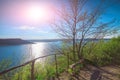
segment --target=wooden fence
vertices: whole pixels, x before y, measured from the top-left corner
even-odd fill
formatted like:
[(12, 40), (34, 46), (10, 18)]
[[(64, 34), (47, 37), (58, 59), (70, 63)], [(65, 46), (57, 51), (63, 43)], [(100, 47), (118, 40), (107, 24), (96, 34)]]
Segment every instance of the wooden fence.
[(57, 55), (61, 55), (59, 54), (50, 54), (48, 55), (42, 56), (29, 61), (18, 66), (13, 67), (8, 69), (1, 72), (0, 71), (0, 76), (9, 72), (16, 69), (27, 65), (27, 64), (31, 64), (31, 80), (35, 80), (35, 78), (34, 75), (35, 77), (34, 73), (34, 69), (35, 61), (41, 58), (44, 58), (50, 56), (55, 56), (55, 60), (56, 72), (56, 77), (58, 77), (58, 68), (57, 59)]

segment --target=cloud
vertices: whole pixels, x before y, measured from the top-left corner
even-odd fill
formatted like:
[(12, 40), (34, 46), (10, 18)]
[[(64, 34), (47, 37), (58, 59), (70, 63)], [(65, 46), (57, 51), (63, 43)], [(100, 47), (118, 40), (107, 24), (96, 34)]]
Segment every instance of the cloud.
[(17, 29), (24, 30), (34, 30), (35, 28), (36, 27), (29, 26), (23, 25), (25, 26), (21, 26)]
[(50, 32), (48, 31), (37, 30), (38, 33), (47, 34)]

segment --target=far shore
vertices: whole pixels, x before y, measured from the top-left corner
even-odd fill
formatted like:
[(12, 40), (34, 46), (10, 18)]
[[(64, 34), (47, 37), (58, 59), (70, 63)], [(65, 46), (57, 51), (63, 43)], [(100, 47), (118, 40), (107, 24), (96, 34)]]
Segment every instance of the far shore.
[(14, 39), (0, 39), (0, 45), (15, 45), (28, 44), (32, 44), (34, 43), (26, 40), (24, 40), (17, 38)]

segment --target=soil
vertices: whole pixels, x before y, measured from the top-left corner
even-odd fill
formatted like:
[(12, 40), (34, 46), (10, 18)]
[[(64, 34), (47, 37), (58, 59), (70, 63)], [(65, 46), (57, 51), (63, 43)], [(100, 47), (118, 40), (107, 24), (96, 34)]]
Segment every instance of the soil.
[(70, 74), (67, 72), (63, 72), (63, 73), (59, 75), (59, 79), (55, 79), (58, 80), (90, 80), (91, 76), (94, 72), (95, 70), (99, 70), (100, 71), (101, 79), (99, 80), (120, 80), (120, 66), (116, 65), (113, 65), (101, 67), (95, 67), (90, 65), (86, 65), (88, 66), (83, 68), (84, 69), (79, 70), (79, 72), (78, 73), (73, 75), (74, 74)]

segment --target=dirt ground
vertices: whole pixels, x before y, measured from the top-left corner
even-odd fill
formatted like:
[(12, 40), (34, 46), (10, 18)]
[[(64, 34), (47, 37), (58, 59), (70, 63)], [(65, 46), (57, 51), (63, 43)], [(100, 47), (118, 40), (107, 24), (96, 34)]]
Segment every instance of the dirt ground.
[(60, 79), (55, 79), (58, 80), (90, 80), (91, 76), (95, 70), (99, 70), (101, 75), (101, 80), (120, 80), (120, 66), (114, 65), (113, 65), (102, 67), (97, 68), (99, 67), (93, 67), (95, 66), (88, 65), (88, 66), (79, 71), (77, 75), (74, 75), (77, 77), (72, 77), (71, 79), (71, 74), (70, 74), (67, 72), (65, 72), (60, 75), (59, 76)]

